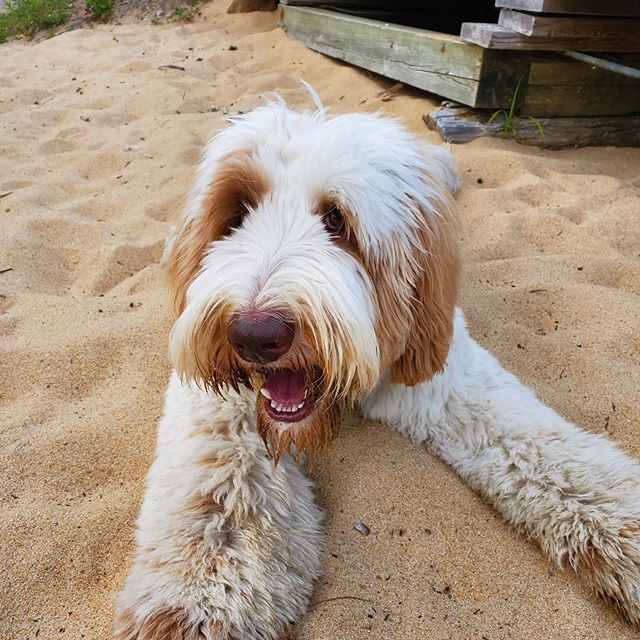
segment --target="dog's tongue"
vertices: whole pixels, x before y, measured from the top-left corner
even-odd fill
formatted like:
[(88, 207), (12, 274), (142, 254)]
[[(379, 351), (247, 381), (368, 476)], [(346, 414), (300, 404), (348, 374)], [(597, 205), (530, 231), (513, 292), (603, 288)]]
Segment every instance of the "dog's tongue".
[(304, 374), (299, 373), (292, 370), (284, 369), (268, 374), (266, 382), (266, 388), (274, 401), (279, 404), (284, 405), (289, 405), (298, 404), (303, 401), (305, 396), (306, 382)]

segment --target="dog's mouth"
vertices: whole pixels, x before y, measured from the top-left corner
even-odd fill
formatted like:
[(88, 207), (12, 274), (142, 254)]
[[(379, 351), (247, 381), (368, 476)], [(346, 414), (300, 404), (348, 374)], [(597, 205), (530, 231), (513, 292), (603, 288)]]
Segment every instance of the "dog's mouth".
[(281, 369), (265, 373), (265, 383), (260, 390), (265, 410), (271, 419), (280, 423), (295, 423), (301, 421), (313, 412), (317, 397), (314, 381), (310, 381), (304, 372), (288, 369)]

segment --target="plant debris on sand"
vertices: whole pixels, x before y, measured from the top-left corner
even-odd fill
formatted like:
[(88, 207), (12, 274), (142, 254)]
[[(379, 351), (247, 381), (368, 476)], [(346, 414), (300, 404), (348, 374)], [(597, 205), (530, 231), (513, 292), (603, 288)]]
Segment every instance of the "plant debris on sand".
[(142, 20), (148, 19), (155, 24), (169, 20), (191, 22), (199, 12), (198, 7), (201, 0), (7, 0), (4, 9), (0, 14), (0, 44), (12, 38), (24, 36), (31, 38), (38, 36), (50, 37), (60, 32), (80, 27), (91, 21), (110, 21), (118, 22), (127, 18)]

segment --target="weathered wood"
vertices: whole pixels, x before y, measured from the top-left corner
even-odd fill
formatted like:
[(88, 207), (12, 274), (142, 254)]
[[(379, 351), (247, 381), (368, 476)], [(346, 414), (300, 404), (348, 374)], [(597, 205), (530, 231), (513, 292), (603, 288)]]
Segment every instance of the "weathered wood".
[(586, 84), (557, 86), (549, 85), (528, 85), (525, 90), (525, 97), (519, 110), (520, 114), (538, 117), (555, 116), (612, 116), (640, 114), (640, 90), (639, 86), (611, 85), (592, 85)]
[(422, 116), (423, 120), (429, 129), (437, 132), (445, 142), (458, 144), (470, 142), (480, 137), (491, 135), (493, 130), (498, 130), (498, 125), (492, 126), (487, 124), (488, 117), (479, 115), (469, 109), (456, 107), (436, 109)]
[(538, 15), (503, 9), (500, 13), (498, 24), (502, 26), (527, 36), (542, 37), (629, 39), (640, 40), (640, 19), (624, 18), (558, 16)]
[(553, 37), (531, 37), (523, 35), (499, 25), (484, 23), (463, 23), (460, 36), (462, 41), (475, 44), (488, 49), (530, 51), (540, 50), (553, 51), (575, 50), (580, 51), (603, 51), (640, 52), (640, 38), (587, 38)]
[(498, 108), (508, 106), (516, 81), (528, 72), (528, 61), (515, 54), (505, 57), (462, 42), (456, 36), (380, 22), (324, 10), (280, 5), (280, 23), (290, 36), (303, 42), (312, 49), (421, 89), (432, 92), (471, 106)]
[(593, 85), (607, 86), (612, 85), (624, 85), (630, 87), (640, 87), (640, 81), (631, 79), (623, 75), (582, 62), (569, 59), (564, 54), (551, 53), (545, 54), (541, 53), (532, 58), (528, 83), (530, 85), (552, 85), (559, 86), (570, 85), (574, 86)]
[(640, 114), (640, 81), (569, 59), (561, 55), (549, 53), (536, 56), (532, 61), (527, 85), (521, 87), (522, 99), (520, 113), (538, 117), (565, 116), (609, 116)]
[(614, 75), (622, 76), (636, 80), (640, 80), (640, 68), (633, 66), (624, 64), (617, 61), (610, 60), (604, 57), (573, 51), (564, 51), (563, 55), (578, 61), (585, 63), (595, 69), (602, 69), (610, 72)]
[(540, 13), (565, 14), (606, 15), (636, 17), (640, 17), (640, 2), (636, 0), (496, 0), (495, 5), (500, 8), (516, 9)]
[(497, 118), (489, 125), (490, 115), (476, 112), (468, 109), (439, 109), (426, 114), (423, 118), (429, 128), (438, 132), (445, 141), (451, 143), (463, 143), (485, 136), (515, 139), (519, 143), (557, 149), (571, 147), (612, 145), (610, 146), (640, 146), (640, 116), (614, 117), (544, 118), (536, 120), (529, 118), (516, 118), (506, 127), (504, 121)]
[(640, 112), (640, 82), (551, 53), (520, 54), (516, 52), (484, 50), (474, 45), (466, 45), (453, 36), (379, 22), (323, 10), (281, 5), (280, 15), (283, 27), (291, 36), (304, 42), (313, 49), (378, 73), (412, 86), (429, 91), (469, 106), (496, 110), (510, 107), (517, 85), (520, 114), (538, 117), (635, 114)]

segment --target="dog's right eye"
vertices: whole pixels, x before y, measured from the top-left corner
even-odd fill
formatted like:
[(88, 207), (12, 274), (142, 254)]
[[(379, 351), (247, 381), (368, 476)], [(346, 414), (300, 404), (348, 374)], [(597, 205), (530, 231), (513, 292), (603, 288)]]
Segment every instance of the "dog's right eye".
[(337, 235), (341, 234), (344, 228), (344, 219), (340, 211), (333, 205), (328, 211), (326, 211), (322, 219), (325, 227), (329, 233)]

